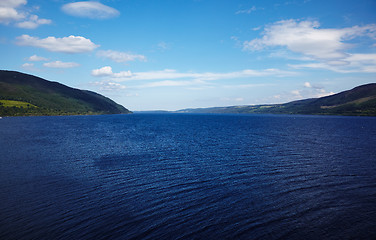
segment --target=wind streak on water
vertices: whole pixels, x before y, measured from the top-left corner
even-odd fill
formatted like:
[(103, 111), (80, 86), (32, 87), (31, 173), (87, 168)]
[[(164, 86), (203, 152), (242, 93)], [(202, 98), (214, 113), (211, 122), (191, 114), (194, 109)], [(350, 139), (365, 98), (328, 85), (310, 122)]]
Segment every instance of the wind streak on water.
[(172, 114), (154, 115), (135, 115), (9, 118), (2, 119), (0, 123), (0, 239), (7, 239), (255, 239), (351, 239), (356, 238), (371, 239), (376, 237), (376, 148), (376, 118), (342, 117), (232, 115), (176, 115)]

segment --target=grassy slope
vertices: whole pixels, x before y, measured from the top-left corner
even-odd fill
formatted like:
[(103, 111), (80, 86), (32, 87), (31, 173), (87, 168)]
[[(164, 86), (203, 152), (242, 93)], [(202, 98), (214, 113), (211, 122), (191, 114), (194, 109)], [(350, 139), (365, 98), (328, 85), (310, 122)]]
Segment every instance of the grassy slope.
[(29, 103), (20, 101), (6, 100), (0, 100), (0, 106), (6, 107), (10, 107), (25, 108), (35, 108), (36, 106)]
[(129, 113), (127, 109), (122, 106), (117, 104), (108, 98), (93, 92), (71, 88), (56, 82), (51, 82), (34, 76), (12, 71), (0, 71), (0, 99), (7, 100), (13, 100), (25, 102), (37, 106), (37, 108), (24, 108), (8, 107), (0, 106), (0, 115), (6, 116), (23, 115), (60, 115), (83, 114), (106, 114)]

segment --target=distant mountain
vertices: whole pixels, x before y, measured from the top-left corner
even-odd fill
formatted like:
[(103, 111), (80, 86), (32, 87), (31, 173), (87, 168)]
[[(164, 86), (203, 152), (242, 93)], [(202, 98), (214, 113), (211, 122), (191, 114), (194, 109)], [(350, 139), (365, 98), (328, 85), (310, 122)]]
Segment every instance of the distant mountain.
[(18, 72), (0, 70), (0, 116), (13, 116), (36, 115), (75, 115), (98, 114), (117, 114), (130, 113), (130, 111), (122, 106), (116, 103), (110, 99), (94, 92), (83, 90), (75, 89), (56, 82), (52, 82), (38, 77)]
[(177, 111), (179, 113), (252, 113), (288, 114), (331, 115), (345, 115), (368, 116), (376, 116), (376, 83), (372, 83), (353, 88), (353, 89), (329, 96), (320, 98), (315, 98), (296, 101), (283, 104), (255, 105), (241, 106), (219, 107), (195, 109), (185, 109)]

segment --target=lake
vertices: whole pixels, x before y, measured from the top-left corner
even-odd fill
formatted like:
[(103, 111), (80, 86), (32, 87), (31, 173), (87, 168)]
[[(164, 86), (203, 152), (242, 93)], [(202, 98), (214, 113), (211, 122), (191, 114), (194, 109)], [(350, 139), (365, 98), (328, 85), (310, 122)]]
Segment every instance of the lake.
[(0, 239), (376, 239), (376, 117), (366, 117), (259, 115), (148, 114), (122, 115), (38, 117), (12, 117), (0, 119)]

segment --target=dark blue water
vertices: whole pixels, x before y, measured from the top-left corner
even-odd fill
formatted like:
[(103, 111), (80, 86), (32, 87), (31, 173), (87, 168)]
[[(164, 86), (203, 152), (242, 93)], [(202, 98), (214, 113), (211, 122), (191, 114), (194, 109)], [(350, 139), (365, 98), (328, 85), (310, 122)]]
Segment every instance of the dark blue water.
[(0, 120), (0, 239), (376, 239), (376, 118), (358, 117), (223, 115), (132, 114), (134, 115), (4, 118)]

